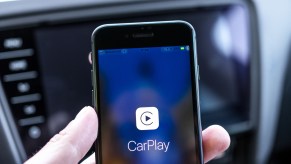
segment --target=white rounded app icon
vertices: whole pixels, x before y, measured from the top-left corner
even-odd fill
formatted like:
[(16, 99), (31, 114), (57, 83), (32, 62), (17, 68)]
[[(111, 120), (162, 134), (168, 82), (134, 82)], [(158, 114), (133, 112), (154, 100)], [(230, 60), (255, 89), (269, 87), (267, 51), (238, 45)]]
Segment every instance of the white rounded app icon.
[(159, 113), (157, 108), (155, 107), (141, 107), (136, 110), (136, 125), (137, 129), (142, 130), (154, 130), (158, 128), (159, 126)]

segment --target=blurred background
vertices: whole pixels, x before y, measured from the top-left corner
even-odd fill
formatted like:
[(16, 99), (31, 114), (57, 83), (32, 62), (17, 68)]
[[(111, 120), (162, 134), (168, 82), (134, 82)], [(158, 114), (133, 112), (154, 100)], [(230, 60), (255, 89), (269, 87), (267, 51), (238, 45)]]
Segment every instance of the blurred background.
[(4, 163), (22, 163), (44, 145), (54, 134), (59, 132), (76, 114), (84, 105), (91, 105), (91, 67), (88, 63), (87, 56), (91, 49), (90, 37), (93, 30), (99, 25), (109, 23), (173, 20), (185, 20), (192, 24), (197, 34), (197, 40), (198, 62), (200, 66), (200, 92), (202, 125), (203, 129), (212, 124), (222, 125), (230, 133), (232, 141), (230, 148), (224, 153), (209, 163), (282, 163), (291, 162), (291, 132), (288, 128), (291, 123), (291, 66), (291, 22), (290, 15), (291, 1), (287, 0), (228, 0), (148, 1), (118, 0), (114, 1), (96, 0), (45, 1), (33, 0), (0, 0), (0, 148), (0, 160)]

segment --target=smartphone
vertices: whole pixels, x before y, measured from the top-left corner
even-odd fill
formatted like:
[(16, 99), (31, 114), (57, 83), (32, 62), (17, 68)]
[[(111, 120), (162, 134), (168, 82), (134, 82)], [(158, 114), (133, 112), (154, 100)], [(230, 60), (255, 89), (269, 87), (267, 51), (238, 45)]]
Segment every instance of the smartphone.
[(161, 22), (147, 22), (116, 24), (108, 24), (97, 27), (92, 34), (92, 52), (93, 72), (92, 76), (93, 82), (93, 95), (94, 105), (99, 118), (99, 127), (98, 138), (96, 142), (96, 163), (111, 164), (203, 164), (199, 102), (198, 79), (198, 68), (196, 50), (195, 32), (192, 26), (188, 23), (184, 21), (163, 21)]

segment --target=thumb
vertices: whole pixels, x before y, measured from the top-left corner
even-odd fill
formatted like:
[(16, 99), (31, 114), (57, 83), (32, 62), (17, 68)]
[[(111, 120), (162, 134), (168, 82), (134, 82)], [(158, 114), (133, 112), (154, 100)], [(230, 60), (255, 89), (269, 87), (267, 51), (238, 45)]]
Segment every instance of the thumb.
[(78, 163), (84, 156), (93, 144), (97, 137), (98, 125), (97, 116), (95, 110), (91, 107), (84, 107), (78, 114), (75, 119), (68, 124), (67, 127), (57, 134), (36, 154), (26, 162), (27, 164), (32, 163)]

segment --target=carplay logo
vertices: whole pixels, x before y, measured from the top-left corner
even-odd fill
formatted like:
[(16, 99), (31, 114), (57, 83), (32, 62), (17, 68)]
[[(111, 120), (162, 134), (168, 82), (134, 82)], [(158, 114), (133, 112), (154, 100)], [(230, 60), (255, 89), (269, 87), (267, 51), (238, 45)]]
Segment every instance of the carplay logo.
[(159, 113), (157, 108), (155, 107), (141, 107), (136, 110), (136, 125), (137, 129), (142, 130), (154, 130), (158, 128), (159, 126)]

